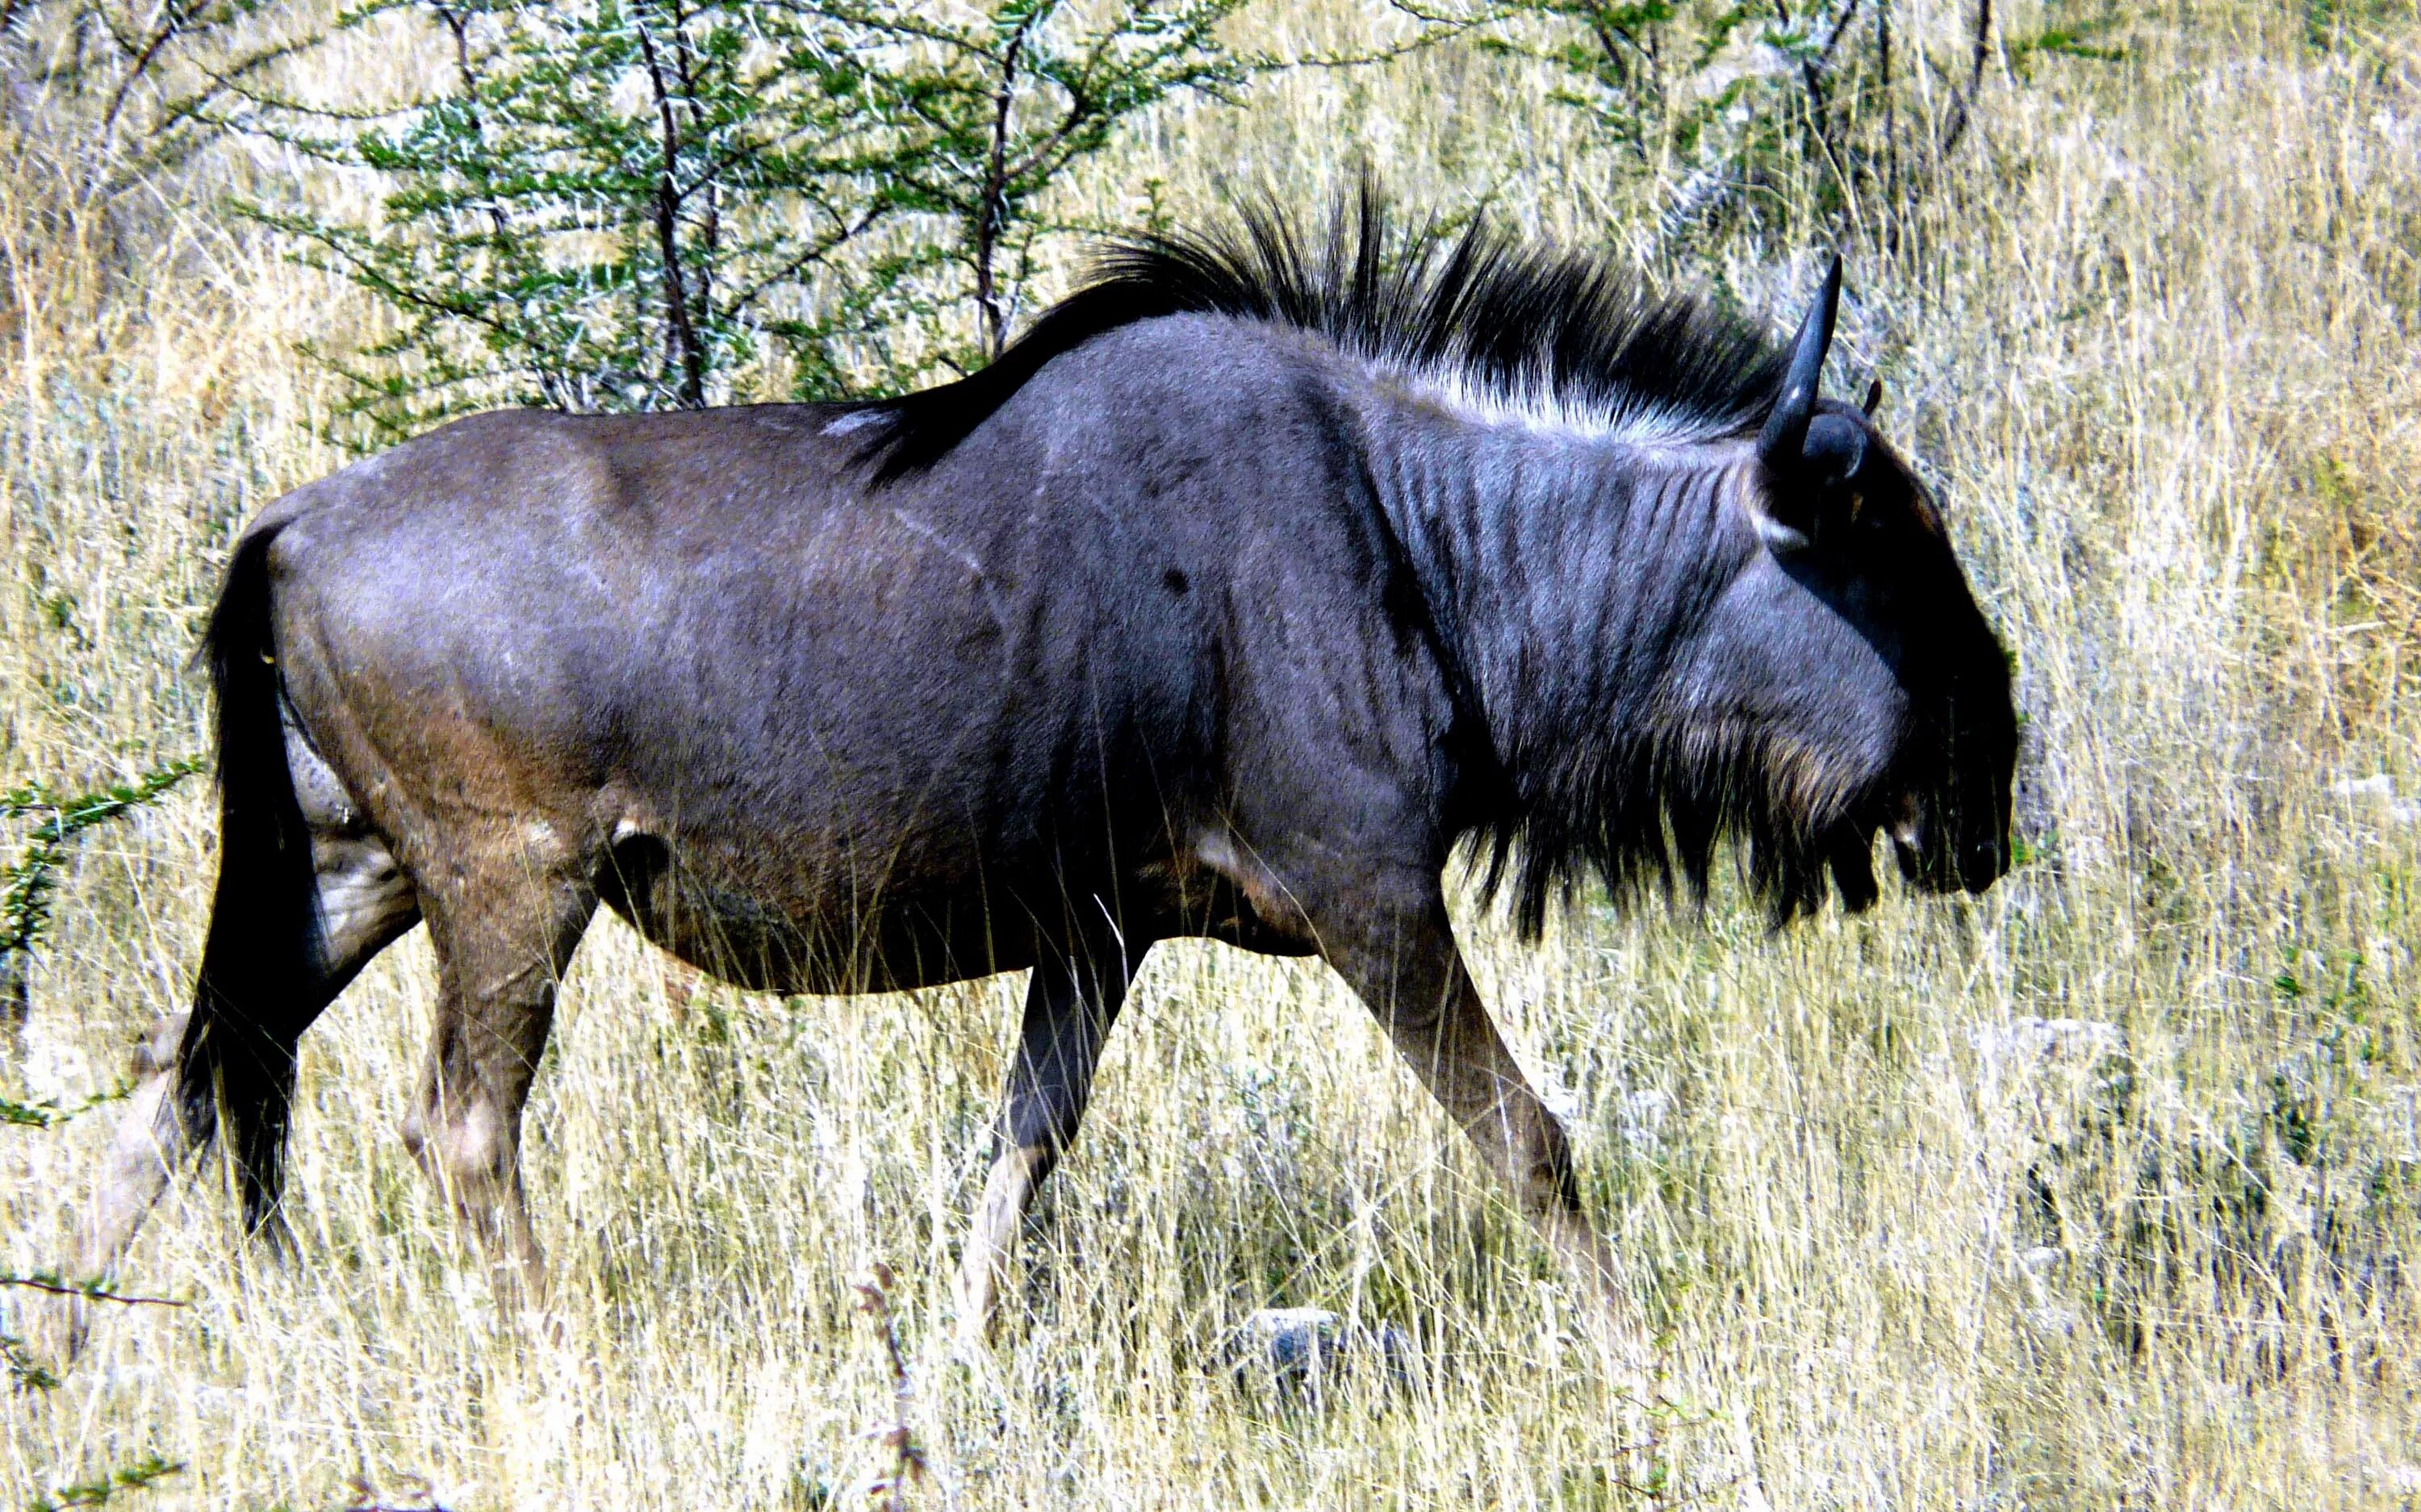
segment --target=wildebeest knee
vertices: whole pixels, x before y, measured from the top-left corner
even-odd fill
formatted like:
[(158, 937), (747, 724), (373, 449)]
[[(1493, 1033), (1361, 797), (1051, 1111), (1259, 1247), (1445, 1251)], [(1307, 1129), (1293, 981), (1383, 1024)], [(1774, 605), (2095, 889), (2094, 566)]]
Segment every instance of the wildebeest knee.
[(399, 1130), (408, 1149), (431, 1177), (450, 1187), (464, 1188), (493, 1186), (510, 1174), (513, 1149), (495, 1110), (484, 1101), (476, 1101), (465, 1107), (408, 1113)]

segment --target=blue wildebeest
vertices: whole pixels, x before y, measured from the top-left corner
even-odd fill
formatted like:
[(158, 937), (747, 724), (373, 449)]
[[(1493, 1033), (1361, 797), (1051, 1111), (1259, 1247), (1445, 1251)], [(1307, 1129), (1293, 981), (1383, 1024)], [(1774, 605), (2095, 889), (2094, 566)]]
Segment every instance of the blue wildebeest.
[(519, 1176), (520, 1121), (563, 972), (601, 902), (679, 959), (755, 990), (823, 993), (899, 989), (1031, 969), (992, 1166), (962, 1252), (960, 1325), (978, 1334), (992, 1316), (1021, 1212), (1078, 1127), (1104, 1037), (1145, 951), (1179, 936), (1323, 959), (1353, 987), (1577, 1278), (1620, 1312), (1617, 1265), (1581, 1208), (1566, 1142), (1491, 1021), (1451, 934), (1442, 878), (1460, 841), (1525, 930), (1591, 874), (1621, 896), (1659, 882), (1700, 888), (1723, 853), (1785, 921), (1836, 889), (1852, 909), (1873, 902), (1877, 834), (1918, 885), (1981, 891), (2004, 871), (2016, 730), (2007, 668), (1926, 492), (1859, 408), (1818, 397), (1839, 288), (1837, 260), (1788, 351), (1700, 303), (1649, 299), (1603, 264), (1493, 235), (1397, 234), (1370, 195), (1307, 238), (1263, 210), (1226, 236), (1127, 243), (989, 368), (898, 400), (606, 417), (515, 411), (468, 418), (288, 494), (242, 536), (207, 632), (223, 800), (221, 876), (191, 1014), (160, 1031), (80, 1239), (79, 1274), (110, 1270), (176, 1167), (224, 1132), (254, 1225), (273, 1214), (300, 1036), (374, 954), (425, 920), (443, 995), (406, 1140), (515, 1286), (537, 1297), (544, 1280)]

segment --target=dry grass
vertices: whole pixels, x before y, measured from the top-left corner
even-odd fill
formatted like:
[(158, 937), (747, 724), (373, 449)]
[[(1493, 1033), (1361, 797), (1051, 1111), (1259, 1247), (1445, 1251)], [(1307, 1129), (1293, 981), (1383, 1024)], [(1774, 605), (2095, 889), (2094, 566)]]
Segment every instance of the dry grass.
[[(890, 1368), (849, 1283), (885, 1262), (917, 1389), (911, 1420), (936, 1473), (914, 1505), (1605, 1506), (1740, 1499), (1749, 1460), (1776, 1506), (2390, 1507), (2421, 1504), (2421, 1062), (2415, 824), (2332, 783), (2380, 773), (2413, 799), (2420, 390), (2421, 29), (2398, 8), (2334, 48), (2248, 5), (2133, 22), (2123, 64), (2040, 63), (2026, 88), (2003, 87), (1898, 260), (1867, 262), (1846, 337), (1892, 384), (1886, 416), (1942, 478), (1989, 608), (2017, 647), (2031, 739), (2023, 809), (2037, 860), (1976, 905), (1911, 902), (1769, 940), (1753, 920), (1573, 917), (1539, 951), (1465, 921), (1483, 982), (1524, 1051), (1573, 1100), (1590, 1198), (1635, 1263), (1668, 1363), (1654, 1402), (1617, 1393), (1574, 1336), (1566, 1292), (1333, 977), (1202, 945), (1157, 951), (1112, 1050), (1082, 1148), (1054, 1179), (996, 1367), (977, 1375), (926, 1353), (1015, 1011), (1014, 980), (901, 997), (781, 1002), (692, 985), (617, 925), (601, 924), (574, 969), (530, 1123), (531, 1178), (561, 1286), (559, 1340), (516, 1337), (395, 1137), (434, 994), (425, 944), (393, 949), (305, 1041), (291, 1264), (240, 1247), (222, 1185), (206, 1179), (162, 1210), (128, 1276), (191, 1307), (103, 1318), (93, 1355), (55, 1391), (0, 1403), (0, 1506), (153, 1451), (188, 1463), (149, 1505), (324, 1506), (423, 1474), (450, 1507), (819, 1506), (889, 1467)], [(146, 279), (102, 288), (94, 239), (24, 130), (0, 123), (0, 239), (18, 279), (0, 316), (0, 510), (12, 581), (0, 594), (0, 778), (116, 774), (199, 745), (198, 694), (181, 663), (229, 530), (274, 493), (336, 463), (309, 436), (320, 382), (289, 349), (362, 314), (216, 222), (206, 174), (143, 210)], [(1153, 175), (1194, 206), (1221, 173), (1310, 194), (1346, 141), (1431, 203), (1493, 194), (1517, 215), (1569, 231), (1601, 214), (1591, 157), (1531, 79), (1444, 53), (1382, 70), (1282, 80), (1246, 110), (1177, 109), (1082, 191), (1111, 216)], [(134, 1034), (183, 1002), (211, 869), (205, 797), (195, 789), (83, 851), (8, 1087), (71, 1097), (110, 1083)], [(1252, 1308), (1318, 1303), (1414, 1332), (1420, 1364), (1401, 1387), (1367, 1371), (1315, 1408), (1238, 1386), (1218, 1342)], [(0, 1269), (55, 1264), (106, 1128), (95, 1115), (53, 1133), (0, 1130)], [(1336, 8), (1246, 19), (1283, 42), (1344, 26)], [(1804, 286), (1804, 265), (1729, 270), (1753, 297)]]

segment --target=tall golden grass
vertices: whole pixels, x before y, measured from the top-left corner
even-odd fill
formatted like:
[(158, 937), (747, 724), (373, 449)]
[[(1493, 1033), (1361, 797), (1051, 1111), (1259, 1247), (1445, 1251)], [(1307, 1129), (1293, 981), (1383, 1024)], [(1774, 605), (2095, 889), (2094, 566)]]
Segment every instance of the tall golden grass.
[[(1015, 980), (903, 996), (777, 1001), (697, 983), (608, 922), (578, 959), (531, 1115), (527, 1160), (559, 1289), (555, 1334), (515, 1331), (395, 1134), (430, 1022), (434, 973), (417, 937), (388, 953), (305, 1040), (289, 1260), (246, 1246), (214, 1174), (164, 1204), (122, 1279), (189, 1307), (102, 1317), (91, 1353), (55, 1389), (0, 1401), (0, 1506), (155, 1454), (185, 1464), (145, 1504), (320, 1508), (427, 1481), (449, 1508), (845, 1505), (890, 1466), (891, 1365), (851, 1282), (887, 1263), (931, 1480), (907, 1493), (918, 1506), (1714, 1506), (2335, 1508), (2421, 1505), (2421, 1046), (2414, 692), (2421, 590), (2421, 23), (2405, 5), (2335, 19), (2223, 0), (2126, 19), (2122, 59), (1997, 62), (1973, 133), (1888, 255), (1862, 254), (1843, 339), (1889, 386), (1884, 418), (1940, 481), (1978, 589), (2016, 652), (2027, 725), (2024, 867), (1978, 903), (1897, 899), (1777, 938), (1721, 898), (1703, 919), (1576, 912), (1533, 950), (1484, 915), (1461, 921), (1484, 985), (1527, 1059), (1572, 1107), (1589, 1199), (1633, 1263), (1664, 1362), (1652, 1389), (1607, 1380), (1573, 1321), (1575, 1301), (1331, 975), (1200, 944), (1156, 951), (1111, 1051), (1081, 1146), (1053, 1181), (995, 1360), (973, 1369), (929, 1348), (1015, 1014)], [(230, 531), (273, 495), (342, 461), (314, 437), (328, 382), (292, 345), (364, 328), (373, 314), (226, 220), (219, 190), (280, 164), (229, 157), (164, 176), (110, 215), (78, 200), (66, 145), (24, 117), (0, 127), (0, 780), (105, 778), (200, 747), (202, 701), (184, 662)], [(1316, 196), (1361, 154), (1410, 198), (1451, 209), (1477, 201), (1562, 236), (1630, 237), (1605, 163), (1538, 75), (1450, 48), (1381, 68), (1283, 76), (1236, 106), (1171, 106), (1071, 192), (1114, 221), (1150, 179), (1183, 210), (1238, 183)], [(183, 1003), (212, 875), (210, 803), (196, 787), (81, 850), (5, 1088), (70, 1099), (113, 1084), (133, 1036)], [(1411, 1371), (1360, 1370), (1315, 1402), (1240, 1384), (1222, 1342), (1254, 1308), (1318, 1304), (1415, 1337)], [(0, 1270), (55, 1266), (106, 1132), (105, 1109), (54, 1130), (0, 1130)], [(1277, 48), (1351, 39), (1358, 11), (1264, 4), (1242, 25)], [(1726, 278), (1787, 306), (1814, 263), (1739, 255)]]

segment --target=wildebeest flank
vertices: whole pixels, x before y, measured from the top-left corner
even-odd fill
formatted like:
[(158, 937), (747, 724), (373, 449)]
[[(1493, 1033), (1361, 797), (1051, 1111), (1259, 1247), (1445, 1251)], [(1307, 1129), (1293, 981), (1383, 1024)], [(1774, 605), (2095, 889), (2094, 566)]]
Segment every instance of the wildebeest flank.
[(1788, 353), (1698, 304), (1648, 301), (1601, 264), (1471, 234), (1396, 236), (1370, 196), (1309, 244), (1266, 213), (1229, 239), (1133, 242), (986, 371), (898, 401), (613, 417), (501, 412), (462, 421), (289, 494), (241, 538), (209, 633), (224, 803), (222, 875), (189, 1022), (125, 1119), (82, 1239), (79, 1274), (113, 1266), (173, 1168), (225, 1130), (256, 1225), (273, 1211), (299, 1037), (362, 964), (418, 920), (430, 927), (443, 999), (407, 1141), (531, 1295), (544, 1281), (519, 1177), (520, 1120), (562, 973), (601, 901), (680, 958), (748, 987), (813, 993), (893, 989), (1032, 969), (992, 1172), (963, 1253), (961, 1324), (989, 1320), (1020, 1212), (1072, 1137), (1130, 976), (1155, 941), (1193, 935), (1327, 960), (1353, 987), (1578, 1277), (1619, 1308), (1618, 1268), (1580, 1208), (1565, 1140), (1488, 1018), (1450, 932), (1441, 876), (1464, 839), (1533, 931), (1556, 894), (1594, 872), (1622, 896), (1658, 879), (1699, 885), (1727, 845), (1781, 920), (1819, 904), (1829, 877), (1851, 907), (1871, 903), (1878, 831), (1919, 884), (1981, 890), (2004, 870), (2015, 727), (2004, 656), (1975, 605), (1932, 503), (1860, 409), (1816, 397), (1839, 281), (1837, 264)]

